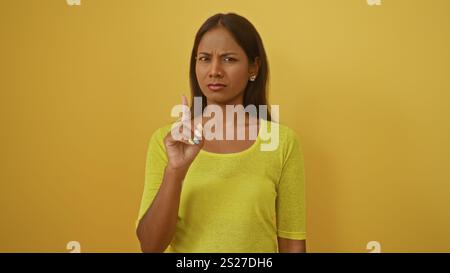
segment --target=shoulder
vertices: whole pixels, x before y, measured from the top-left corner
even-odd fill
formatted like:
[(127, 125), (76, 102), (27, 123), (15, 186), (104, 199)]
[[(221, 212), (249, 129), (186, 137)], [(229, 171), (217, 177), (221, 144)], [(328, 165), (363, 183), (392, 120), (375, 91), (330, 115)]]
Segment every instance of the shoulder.
[(172, 127), (173, 123), (168, 123), (170, 124), (166, 124), (156, 129), (153, 133), (151, 137), (153, 139), (157, 140), (162, 141), (164, 138), (170, 131)]
[(166, 124), (160, 127), (153, 131), (149, 139), (148, 143), (149, 153), (160, 152), (164, 152), (165, 150), (164, 139), (166, 136), (170, 131), (172, 127), (172, 123), (168, 124)]
[(153, 131), (152, 135), (151, 136), (151, 141), (157, 141), (163, 143), (164, 139), (167, 135), (172, 129), (175, 124), (177, 124), (177, 121), (172, 121), (174, 122), (167, 123), (162, 125)]
[(297, 137), (297, 133), (290, 127), (282, 123), (275, 121), (269, 121), (262, 119), (261, 120), (261, 125), (263, 126), (267, 126), (269, 133), (273, 130), (276, 132), (278, 131), (280, 138), (285, 139), (292, 139), (296, 137)]
[(263, 139), (269, 139), (272, 141), (277, 138), (279, 146), (278, 148), (279, 152), (285, 153), (299, 145), (299, 136), (295, 130), (288, 126), (284, 124), (278, 122), (272, 121), (261, 120), (261, 126), (264, 126), (261, 131)]
[(288, 126), (283, 124), (278, 123), (280, 132), (280, 139), (284, 140), (286, 142), (298, 141), (298, 135), (295, 130)]

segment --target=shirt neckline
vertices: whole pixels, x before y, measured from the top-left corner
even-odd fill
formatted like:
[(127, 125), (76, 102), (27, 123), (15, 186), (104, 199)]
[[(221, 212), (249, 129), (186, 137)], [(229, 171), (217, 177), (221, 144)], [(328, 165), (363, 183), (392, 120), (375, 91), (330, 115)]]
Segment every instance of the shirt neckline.
[(260, 143), (260, 139), (261, 131), (263, 126), (262, 125), (263, 122), (267, 122), (263, 119), (259, 117), (259, 126), (258, 133), (256, 139), (251, 146), (244, 150), (238, 152), (228, 153), (219, 153), (211, 152), (201, 149), (199, 153), (202, 154), (210, 156), (219, 157), (233, 157), (243, 155), (248, 153), (252, 151), (258, 147)]

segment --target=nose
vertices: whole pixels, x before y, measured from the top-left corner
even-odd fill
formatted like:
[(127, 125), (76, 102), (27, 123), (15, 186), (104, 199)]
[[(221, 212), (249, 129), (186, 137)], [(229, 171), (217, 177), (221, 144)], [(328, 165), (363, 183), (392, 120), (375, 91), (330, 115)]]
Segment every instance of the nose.
[(209, 75), (210, 78), (221, 78), (223, 75), (223, 73), (221, 65), (220, 58), (213, 58), (211, 62), (211, 65)]

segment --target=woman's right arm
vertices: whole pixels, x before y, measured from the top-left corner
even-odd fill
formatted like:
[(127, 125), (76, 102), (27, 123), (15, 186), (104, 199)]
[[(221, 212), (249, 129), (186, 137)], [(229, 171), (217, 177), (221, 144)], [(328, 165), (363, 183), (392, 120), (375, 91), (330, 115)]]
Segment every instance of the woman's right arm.
[(141, 246), (141, 250), (144, 252), (164, 252), (164, 251), (170, 243), (174, 235), (177, 221), (182, 185), (182, 183), (187, 171), (174, 169), (170, 167), (165, 167), (164, 177), (159, 190), (152, 204), (140, 221), (137, 229), (137, 233)]
[[(193, 121), (188, 118), (184, 114), (179, 126), (171, 130), (164, 139), (164, 143), (168, 160), (160, 187), (152, 203), (139, 222), (136, 232), (143, 252), (164, 252), (172, 240), (175, 233), (183, 181), (191, 164), (205, 143), (202, 134), (202, 125), (196, 127), (195, 131), (191, 129), (193, 126)], [(188, 141), (191, 135), (186, 132), (194, 133), (198, 141), (196, 145)], [(176, 129), (180, 133), (181, 128), (183, 131), (181, 139), (174, 139)], [(187, 99), (183, 96), (183, 103), (187, 108)]]

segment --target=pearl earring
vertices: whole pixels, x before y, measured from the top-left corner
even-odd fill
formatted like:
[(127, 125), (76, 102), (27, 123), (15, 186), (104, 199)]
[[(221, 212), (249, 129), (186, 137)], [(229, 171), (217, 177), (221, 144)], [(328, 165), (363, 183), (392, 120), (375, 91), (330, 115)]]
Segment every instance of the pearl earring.
[(256, 75), (252, 75), (249, 79), (250, 81), (254, 82), (256, 79)]

